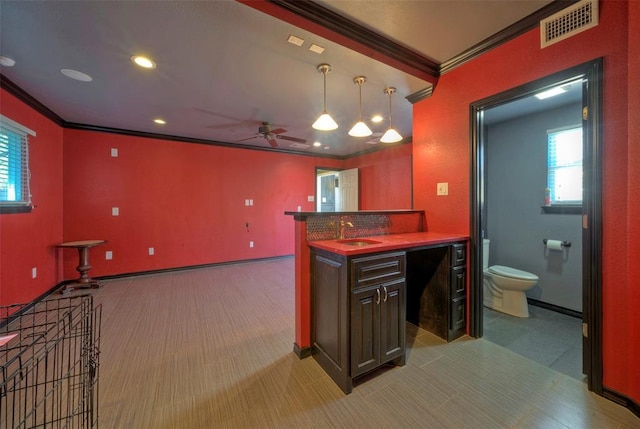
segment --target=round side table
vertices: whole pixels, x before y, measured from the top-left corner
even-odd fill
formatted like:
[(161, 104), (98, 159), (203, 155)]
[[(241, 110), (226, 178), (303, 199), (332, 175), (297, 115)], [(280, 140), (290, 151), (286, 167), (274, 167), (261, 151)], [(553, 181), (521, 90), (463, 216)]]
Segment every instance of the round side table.
[(75, 268), (79, 272), (80, 276), (74, 283), (66, 285), (63, 291), (68, 290), (73, 290), (73, 287), (86, 288), (95, 288), (99, 287), (99, 283), (89, 277), (88, 273), (91, 268), (89, 261), (89, 248), (107, 243), (107, 240), (83, 240), (81, 241), (75, 241), (58, 244), (57, 247), (64, 248), (75, 248), (78, 250), (79, 260), (79, 265)]

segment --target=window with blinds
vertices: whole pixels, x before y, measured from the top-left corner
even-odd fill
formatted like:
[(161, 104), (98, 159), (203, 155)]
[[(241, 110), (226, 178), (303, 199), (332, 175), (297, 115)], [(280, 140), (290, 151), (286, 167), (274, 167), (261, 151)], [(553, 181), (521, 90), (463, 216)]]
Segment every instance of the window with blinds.
[(583, 151), (582, 128), (577, 125), (572, 127), (548, 131), (547, 186), (550, 191), (551, 205), (581, 205), (583, 192), (582, 182), (583, 170)]
[(36, 133), (9, 119), (0, 114), (0, 213), (26, 211), (31, 210), (31, 196), (29, 184), (30, 179), (28, 137)]

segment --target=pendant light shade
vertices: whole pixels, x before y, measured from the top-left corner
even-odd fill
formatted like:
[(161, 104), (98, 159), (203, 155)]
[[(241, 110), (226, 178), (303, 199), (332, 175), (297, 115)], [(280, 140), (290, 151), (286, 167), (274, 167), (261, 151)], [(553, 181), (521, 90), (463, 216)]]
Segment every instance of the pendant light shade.
[(351, 129), (348, 134), (354, 137), (366, 137), (372, 135), (372, 132), (366, 124), (362, 120), (362, 86), (366, 81), (366, 76), (358, 76), (354, 78), (354, 82), (359, 88), (359, 120)]
[(317, 68), (318, 72), (322, 73), (324, 82), (323, 101), (323, 112), (320, 116), (314, 123), (312, 126), (315, 129), (324, 131), (328, 131), (337, 129), (338, 127), (337, 123), (335, 122), (327, 112), (326, 107), (326, 77), (327, 73), (331, 71), (331, 66), (328, 64), (320, 64)]
[(392, 127), (392, 110), (391, 95), (396, 92), (396, 88), (392, 87), (388, 87), (383, 90), (385, 94), (389, 95), (389, 128), (380, 139), (380, 142), (385, 143), (394, 143), (402, 140), (404, 138)]

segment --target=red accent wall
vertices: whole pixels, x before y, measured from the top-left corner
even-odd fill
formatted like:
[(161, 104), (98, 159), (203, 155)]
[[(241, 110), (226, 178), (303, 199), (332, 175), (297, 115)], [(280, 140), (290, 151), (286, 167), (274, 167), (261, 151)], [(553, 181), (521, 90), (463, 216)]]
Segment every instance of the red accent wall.
[[(317, 165), (340, 167), (341, 161), (270, 152), (185, 143), (105, 133), (66, 129), (64, 133), (64, 240), (107, 239), (109, 244), (91, 250), (92, 276), (100, 276), (294, 254), (294, 227), (291, 217), (283, 215), (285, 211), (296, 211), (299, 205), (303, 211), (312, 211), (315, 203), (306, 201), (309, 195), (314, 195), (315, 169)], [(65, 256), (65, 278), (74, 278), (77, 255), (71, 250)], [(106, 250), (113, 251), (113, 260), (105, 260)], [(118, 157), (111, 157), (111, 148), (118, 148)], [(118, 207), (120, 216), (112, 216), (112, 207)], [(148, 256), (148, 247), (154, 247), (155, 255)], [(252, 206), (245, 206), (246, 199), (254, 200)], [(254, 248), (249, 247), (249, 241), (254, 241)]]
[[(62, 131), (60, 127), (21, 102), (3, 89), (0, 89), (0, 113), (34, 131), (38, 134), (29, 138), (30, 167), (32, 174), (30, 183), (33, 203), (36, 207), (30, 213), (0, 214), (0, 305), (28, 302), (47, 291), (54, 285), (62, 280), (61, 265), (58, 261), (56, 244), (62, 240)], [(37, 277), (32, 279), (32, 268), (37, 268)]]
[[(638, 84), (638, 23), (628, 24), (639, 18), (637, 2), (600, 1), (600, 25), (544, 49), (540, 49), (539, 33), (537, 29), (495, 49), (442, 76), (431, 97), (414, 105), (413, 159), (414, 209), (425, 209), (428, 230), (469, 233), (470, 144), (469, 131), (469, 104), (475, 101), (599, 57), (604, 57), (603, 166), (603, 239), (604, 385), (640, 403), (640, 377), (636, 363), (640, 361), (640, 322), (637, 260), (639, 236), (637, 222), (640, 183), (637, 179), (638, 137), (637, 110), (632, 103), (637, 100), (628, 89), (633, 87), (636, 95)], [(449, 182), (449, 197), (436, 197), (437, 182)]]
[[(284, 211), (312, 211), (315, 203), (306, 201), (315, 191), (315, 167), (347, 168), (346, 163), (358, 164), (357, 160), (347, 161), (178, 142), (62, 128), (4, 90), (0, 90), (0, 112), (35, 131), (38, 135), (30, 140), (33, 203), (38, 207), (28, 214), (0, 214), (0, 305), (33, 300), (62, 281), (76, 278), (77, 252), (73, 249), (59, 249), (54, 246), (63, 241), (99, 238), (110, 240), (108, 244), (90, 249), (91, 275), (101, 276), (292, 254), (294, 250), (294, 223)], [(365, 171), (361, 186), (362, 195), (376, 195), (370, 188), (379, 189), (376, 174), (384, 174), (386, 183), (403, 187), (410, 182), (410, 145), (400, 150), (391, 150), (392, 163), (408, 167), (381, 168), (386, 158), (379, 155), (367, 155), (362, 164)], [(371, 208), (386, 202), (367, 196)], [(410, 192), (404, 188), (400, 194), (410, 202)], [(120, 216), (112, 217), (112, 207), (119, 207)], [(105, 260), (106, 250), (113, 251), (113, 260)], [(33, 266), (38, 270), (37, 279), (30, 278)], [(111, 148), (118, 148), (118, 157), (111, 157)], [(155, 256), (148, 256), (148, 247), (154, 247)], [(253, 199), (253, 206), (245, 206), (245, 199)]]
[(360, 210), (407, 209), (412, 209), (412, 179), (411, 175), (412, 161), (412, 144), (404, 144), (354, 158), (345, 161), (345, 168), (359, 168), (359, 188)]
[[(640, 339), (638, 333), (640, 325), (640, 316), (637, 308), (640, 304), (640, 287), (638, 287), (640, 276), (640, 224), (640, 168), (637, 163), (640, 158), (640, 124), (637, 103), (640, 98), (640, 2), (632, 0), (629, 4), (628, 23), (629, 27), (628, 48), (628, 89), (627, 110), (629, 130), (627, 159), (629, 176), (627, 192), (628, 214), (627, 234), (629, 239), (626, 287), (630, 293), (624, 309), (630, 314), (624, 332), (628, 334), (617, 340), (620, 344), (628, 341), (630, 347), (627, 372), (632, 375), (628, 379), (629, 383), (628, 390), (638, 404), (640, 400), (640, 372), (636, 366), (640, 359)], [(614, 320), (615, 308), (611, 308), (612, 316), (609, 320)]]

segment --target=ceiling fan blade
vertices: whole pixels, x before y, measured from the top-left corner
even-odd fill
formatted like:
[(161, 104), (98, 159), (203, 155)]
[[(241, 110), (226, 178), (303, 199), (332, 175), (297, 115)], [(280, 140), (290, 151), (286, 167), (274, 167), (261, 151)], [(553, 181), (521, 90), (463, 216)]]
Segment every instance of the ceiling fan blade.
[(294, 142), (302, 143), (306, 143), (307, 140), (299, 138), (282, 135), (277, 135), (276, 137), (280, 139), (286, 140)]
[(269, 138), (265, 137), (265, 138), (271, 146), (271, 147), (275, 148), (278, 147), (278, 144), (275, 138)]
[(288, 130), (281, 128), (278, 128), (270, 130), (270, 133), (275, 134), (281, 134), (286, 132)]
[(259, 136), (255, 135), (251, 137), (250, 137), (235, 141), (236, 142), (241, 142), (257, 138)]

